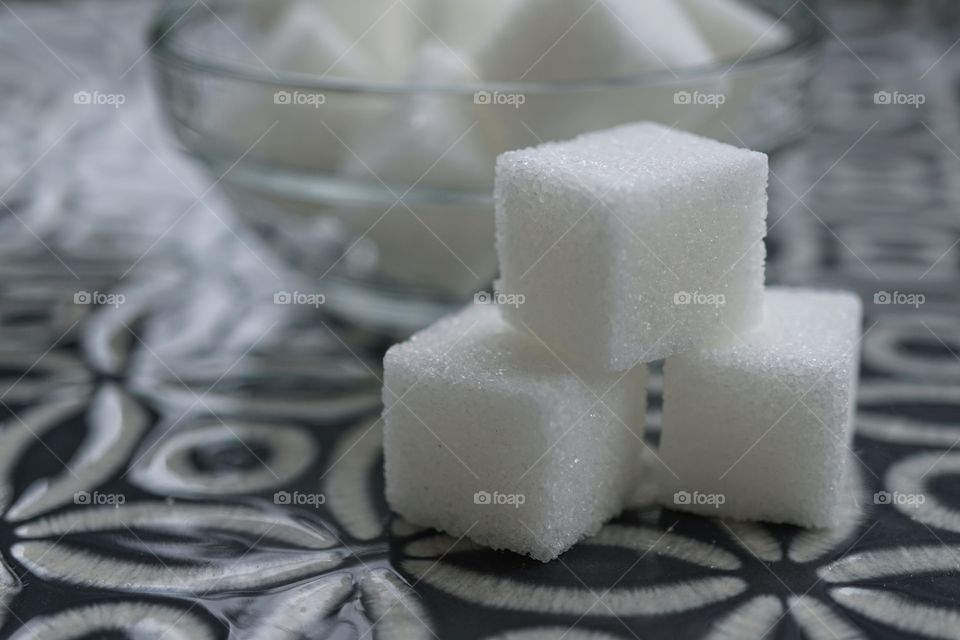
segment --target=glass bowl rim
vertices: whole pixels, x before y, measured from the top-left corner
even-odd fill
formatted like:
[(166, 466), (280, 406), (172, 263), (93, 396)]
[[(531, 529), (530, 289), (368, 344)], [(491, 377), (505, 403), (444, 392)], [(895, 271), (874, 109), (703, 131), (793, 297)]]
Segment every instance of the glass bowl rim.
[[(808, 0), (791, 5), (787, 12), (798, 9), (805, 14), (802, 27), (790, 41), (779, 47), (746, 54), (735, 60), (728, 59), (674, 70), (666, 69), (627, 76), (552, 82), (483, 81), (449, 84), (424, 82), (380, 81), (278, 70), (246, 63), (212, 58), (178, 45), (174, 36), (190, 21), (182, 18), (197, 6), (187, 0), (173, 0), (161, 8), (150, 23), (147, 33), (150, 55), (156, 62), (222, 78), (262, 85), (278, 89), (289, 88), (315, 92), (369, 93), (374, 94), (411, 94), (430, 93), (460, 95), (473, 95), (479, 92), (550, 94), (622, 88), (660, 87), (685, 84), (692, 81), (722, 78), (748, 69), (769, 65), (817, 50), (825, 35), (826, 27), (809, 4), (817, 4), (817, 0)], [(233, 4), (222, 0), (201, 3), (215, 16), (214, 7)]]

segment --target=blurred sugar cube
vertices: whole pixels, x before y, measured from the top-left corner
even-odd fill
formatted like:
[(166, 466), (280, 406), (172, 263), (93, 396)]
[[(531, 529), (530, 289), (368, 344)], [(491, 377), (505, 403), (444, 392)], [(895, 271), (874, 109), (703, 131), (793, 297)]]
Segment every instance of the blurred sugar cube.
[(429, 42), (420, 48), (411, 81), (428, 87), (425, 91), (397, 101), (393, 110), (367, 125), (357, 136), (344, 163), (344, 175), (391, 191), (395, 201), (378, 206), (342, 209), (341, 221), (349, 230), (374, 244), (379, 269), (398, 282), (431, 286), (453, 295), (467, 295), (487, 285), (495, 275), (494, 226), (488, 207), (450, 198), (445, 204), (439, 196), (426, 203), (419, 194), (435, 188), (483, 193), (493, 180), (494, 156), (482, 126), (472, 115), (472, 97), (429, 90), (445, 84), (468, 84), (476, 79), (465, 57), (436, 42)]
[(523, 0), (511, 5), (510, 10), (503, 12), (485, 42), (480, 44), (476, 55), (486, 79), (513, 82), (559, 81), (625, 77), (652, 70), (675, 69), (709, 63), (715, 60), (712, 51), (675, 0), (607, 0), (598, 3), (591, 0)]
[(692, 22), (698, 29), (714, 52), (719, 58), (734, 61), (749, 54), (763, 52), (785, 45), (790, 39), (791, 35), (787, 26), (771, 15), (742, 0), (677, 0), (686, 11)]

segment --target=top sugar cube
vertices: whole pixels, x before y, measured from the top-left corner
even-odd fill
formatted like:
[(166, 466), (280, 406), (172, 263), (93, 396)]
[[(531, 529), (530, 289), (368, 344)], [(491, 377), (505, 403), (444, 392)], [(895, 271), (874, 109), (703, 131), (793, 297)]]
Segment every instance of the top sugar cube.
[(758, 324), (761, 315), (765, 257), (767, 156), (651, 123), (639, 123), (580, 136), (572, 140), (503, 154), (497, 161), (496, 198), (497, 246), (501, 269), (500, 292), (517, 295), (525, 303), (503, 308), (507, 319), (587, 367), (618, 371), (700, 346), (727, 343), (737, 333)]

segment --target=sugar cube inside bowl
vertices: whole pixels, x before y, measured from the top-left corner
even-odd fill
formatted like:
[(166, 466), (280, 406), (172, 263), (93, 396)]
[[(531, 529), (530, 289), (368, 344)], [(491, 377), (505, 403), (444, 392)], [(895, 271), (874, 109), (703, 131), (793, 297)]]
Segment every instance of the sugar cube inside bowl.
[[(598, 4), (587, 0), (410, 0), (397, 4), (384, 0), (286, 0), (271, 7), (254, 7), (261, 37), (249, 39), (252, 57), (243, 55), (258, 81), (246, 83), (213, 120), (211, 128), (229, 151), (247, 152), (244, 162), (251, 170), (233, 174), (242, 191), (259, 191), (256, 208), (243, 193), (236, 200), (256, 231), (299, 269), (338, 281), (336, 286), (357, 296), (331, 296), (330, 310), (356, 321), (390, 325), (389, 310), (403, 304), (434, 309), (463, 301), (495, 276), (489, 200), (494, 156), (502, 151), (642, 118), (670, 122), (695, 131), (717, 121), (719, 112), (713, 104), (678, 103), (677, 93), (708, 93), (726, 98), (727, 82), (715, 76), (720, 55), (711, 13), (679, 0), (609, 0)], [(400, 203), (381, 220), (390, 203), (381, 207), (380, 178), (400, 195), (415, 183), (451, 193), (427, 193), (411, 213)], [(726, 19), (720, 32), (737, 31), (731, 41), (754, 36), (763, 23), (754, 12), (716, 9)], [(282, 221), (292, 219), (329, 232), (321, 257), (301, 261), (315, 243)], [(278, 210), (295, 210), (293, 216), (271, 215), (270, 203)], [(460, 144), (450, 143), (472, 125), (476, 126)], [(327, 218), (327, 224), (311, 225), (310, 215)], [(334, 302), (349, 297), (365, 300), (359, 304)], [(464, 100), (476, 89), (478, 104)], [(450, 59), (463, 68), (450, 74)], [(422, 90), (425, 83), (441, 90), (435, 93)], [(470, 210), (457, 209), (465, 199)]]
[(677, 0), (718, 57), (733, 61), (751, 54), (764, 52), (785, 45), (791, 38), (790, 30), (782, 21), (743, 0)]
[[(561, 140), (590, 131), (644, 119), (673, 123), (692, 130), (716, 109), (695, 104), (677, 105), (674, 98), (678, 91), (719, 92), (721, 81), (680, 79), (684, 69), (708, 66), (716, 61), (713, 51), (684, 10), (673, 0), (617, 0), (595, 3), (590, 0), (519, 0), (500, 13), (486, 36), (471, 51), (483, 80), (518, 83), (503, 95), (522, 101), (519, 107), (491, 104), (479, 114), (492, 131), (502, 132), (502, 152), (550, 140)], [(579, 83), (595, 83), (592, 92), (566, 88)], [(548, 91), (524, 90), (524, 85), (551, 87)], [(650, 75), (660, 74), (660, 82), (651, 82)]]
[(652, 70), (677, 69), (711, 62), (715, 59), (710, 48), (684, 12), (673, 0), (607, 0), (598, 3), (591, 0), (520, 0), (502, 13), (485, 41), (478, 45), (475, 56), (485, 78), (497, 81), (516, 82), (524, 81), (543, 82), (625, 77)]
[[(456, 202), (450, 194), (483, 194), (493, 181), (493, 156), (488, 140), (471, 111), (475, 106), (471, 97), (429, 90), (397, 99), (383, 116), (368, 123), (356, 136), (342, 166), (343, 176), (392, 191), (392, 200), (375, 207), (340, 208), (342, 223), (352, 232), (376, 246), (378, 272), (392, 282), (431, 287), (452, 297), (463, 298), (488, 284), (497, 273), (492, 247), (494, 240), (493, 219), (488, 205)], [(432, 87), (447, 85), (467, 85), (474, 80), (469, 64), (459, 54), (432, 40), (419, 47), (411, 80)], [(434, 195), (432, 189), (443, 190), (447, 199)], [(423, 199), (416, 195), (429, 192)]]

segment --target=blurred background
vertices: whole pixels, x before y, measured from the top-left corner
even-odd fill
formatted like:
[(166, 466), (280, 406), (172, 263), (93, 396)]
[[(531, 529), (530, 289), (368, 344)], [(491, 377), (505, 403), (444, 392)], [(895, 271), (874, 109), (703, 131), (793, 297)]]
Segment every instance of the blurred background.
[[(707, 635), (713, 624), (768, 591), (784, 602), (807, 589), (831, 615), (827, 627), (873, 635), (919, 633), (925, 605), (956, 616), (956, 555), (938, 565), (938, 582), (903, 582), (903, 618), (893, 619), (852, 597), (842, 601), (811, 575), (852, 545), (956, 548), (960, 535), (952, 478), (960, 464), (960, 198), (960, 10), (952, 1), (679, 1), (653, 17), (625, 0), (552, 11), (514, 9), (508, 0), (477, 4), (421, 0), (322, 1), (34, 2), (0, 0), (0, 409), (5, 419), (0, 435), (0, 635), (7, 638), (28, 622), (96, 631), (145, 617), (181, 637), (507, 637), (666, 637)], [(682, 516), (676, 533), (687, 541), (717, 541), (735, 555), (721, 579), (744, 580), (752, 589), (708, 599), (705, 585), (687, 610), (652, 616), (574, 604), (616, 581), (636, 597), (653, 584), (714, 579), (717, 566), (650, 555), (621, 577), (638, 550), (576, 548), (562, 566), (542, 566), (474, 549), (391, 519), (382, 497), (379, 411), (380, 357), (387, 346), (496, 285), (492, 208), (493, 159), (503, 151), (640, 119), (652, 119), (771, 154), (768, 282), (849, 288), (862, 295), (867, 316), (857, 448), (865, 493), (887, 487), (889, 470), (915, 456), (930, 456), (945, 511), (911, 518), (892, 508), (830, 540), (798, 542), (796, 530), (773, 526), (752, 534), (776, 548), (766, 561), (792, 563), (781, 582), (709, 523)], [(619, 525), (673, 532), (677, 517), (649, 511), (626, 515)], [(819, 628), (809, 615), (769, 621), (783, 638)], [(561, 585), (569, 597), (559, 610), (536, 604), (544, 589)], [(657, 440), (659, 377), (654, 376), (650, 441)], [(503, 606), (490, 594), (511, 589), (528, 605)], [(289, 635), (276, 635), (273, 614), (287, 622)], [(494, 573), (523, 584), (484, 583)]]

